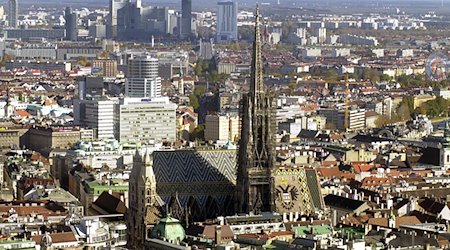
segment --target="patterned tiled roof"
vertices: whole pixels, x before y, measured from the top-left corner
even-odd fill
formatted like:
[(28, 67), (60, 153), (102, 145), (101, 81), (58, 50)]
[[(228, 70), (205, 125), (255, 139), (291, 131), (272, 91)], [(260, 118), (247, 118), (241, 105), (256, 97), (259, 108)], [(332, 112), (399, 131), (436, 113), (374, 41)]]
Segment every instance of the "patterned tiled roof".
[(174, 151), (157, 151), (153, 153), (154, 160), (153, 166), (157, 184), (157, 192), (168, 205), (173, 198), (177, 194), (181, 206), (187, 206), (190, 201), (194, 198), (201, 209), (204, 209), (211, 198), (216, 202), (222, 210), (226, 200), (234, 196), (234, 188), (236, 181), (236, 150), (176, 150)]

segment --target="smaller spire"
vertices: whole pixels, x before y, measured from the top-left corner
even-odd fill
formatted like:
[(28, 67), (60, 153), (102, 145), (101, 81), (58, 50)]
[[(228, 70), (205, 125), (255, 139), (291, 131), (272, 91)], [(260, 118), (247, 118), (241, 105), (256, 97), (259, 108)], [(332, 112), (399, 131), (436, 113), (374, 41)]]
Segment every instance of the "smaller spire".
[(152, 159), (151, 154), (148, 149), (146, 149), (144, 154), (143, 161), (143, 162), (145, 166), (148, 166), (152, 165), (153, 161), (152, 163)]

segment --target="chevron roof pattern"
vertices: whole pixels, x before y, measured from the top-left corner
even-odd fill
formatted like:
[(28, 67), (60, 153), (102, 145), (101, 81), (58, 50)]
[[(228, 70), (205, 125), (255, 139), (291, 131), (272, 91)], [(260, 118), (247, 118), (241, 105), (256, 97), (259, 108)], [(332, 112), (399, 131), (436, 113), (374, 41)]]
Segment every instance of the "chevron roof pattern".
[(186, 206), (190, 197), (194, 197), (202, 209), (204, 209), (209, 195), (218, 202), (219, 207), (223, 207), (225, 201), (227, 196), (233, 195), (236, 181), (236, 150), (175, 150), (173, 151), (155, 151), (153, 154), (153, 167), (157, 184), (157, 192), (167, 204), (177, 192), (181, 205)]

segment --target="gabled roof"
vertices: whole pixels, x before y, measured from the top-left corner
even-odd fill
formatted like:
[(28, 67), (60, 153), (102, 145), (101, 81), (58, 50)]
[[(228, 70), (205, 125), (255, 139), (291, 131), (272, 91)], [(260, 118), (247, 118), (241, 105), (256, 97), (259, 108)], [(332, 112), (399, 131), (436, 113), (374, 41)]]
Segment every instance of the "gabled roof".
[[(395, 228), (399, 228), (401, 224), (402, 225), (407, 225), (420, 224), (421, 222), (417, 217), (413, 216), (405, 216), (401, 217), (396, 217), (395, 220)], [(372, 225), (385, 227), (389, 227), (389, 219), (384, 217), (382, 218), (371, 218), (368, 220), (368, 224)]]
[[(59, 233), (52, 233), (48, 235), (52, 238), (52, 243), (59, 243), (72, 242), (76, 242), (78, 241), (73, 233), (74, 232), (61, 232)], [(32, 240), (36, 242), (37, 246), (41, 244), (41, 241), (44, 235), (34, 235), (36, 236), (31, 236)]]
[(432, 199), (428, 198), (425, 198), (419, 202), (419, 206), (423, 208), (426, 211), (433, 214), (438, 214), (443, 210), (446, 205), (442, 203), (440, 203)]
[[(216, 236), (217, 226), (218, 225), (192, 225), (190, 226), (189, 226), (186, 232), (187, 235), (195, 236), (198, 237), (198, 236), (214, 240)], [(221, 232), (222, 238), (228, 239), (232, 239), (234, 236), (234, 234), (229, 225), (224, 225), (222, 226), (221, 227)]]
[(107, 193), (109, 192), (103, 192), (97, 199), (94, 203), (94, 204), (110, 214), (125, 214), (127, 210), (127, 208), (124, 202), (120, 200), (120, 197), (112, 196), (114, 195)]
[(313, 139), (317, 137), (319, 133), (317, 130), (310, 130), (302, 129), (298, 135), (297, 137), (307, 139)]
[(328, 194), (324, 199), (326, 205), (329, 206), (340, 208), (346, 210), (350, 210), (354, 211), (366, 203), (365, 202), (344, 197), (331, 194)]
[(397, 210), (408, 204), (410, 201), (409, 199), (402, 199), (401, 201), (394, 205), (394, 209), (398, 209)]

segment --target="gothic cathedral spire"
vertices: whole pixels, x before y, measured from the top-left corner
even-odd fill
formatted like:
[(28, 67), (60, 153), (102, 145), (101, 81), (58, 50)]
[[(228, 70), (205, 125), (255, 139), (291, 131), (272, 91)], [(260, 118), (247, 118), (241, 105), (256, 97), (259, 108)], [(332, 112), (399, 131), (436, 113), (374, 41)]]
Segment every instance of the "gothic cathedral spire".
[(257, 95), (261, 95), (264, 94), (263, 71), (262, 59), (261, 50), (261, 44), (260, 21), (260, 17), (259, 8), (258, 5), (256, 9), (255, 20), (255, 35), (253, 43), (252, 67), (251, 75), (250, 92), (252, 96), (252, 99), (257, 100)]
[(241, 138), (239, 144), (237, 171), (237, 187), (236, 191), (237, 205), (236, 212), (245, 213), (251, 212), (256, 213), (272, 210), (272, 203), (271, 172), (274, 162), (274, 152), (272, 138), (273, 129), (272, 114), (272, 100), (266, 93), (263, 80), (263, 64), (261, 50), (260, 16), (258, 7), (257, 6), (255, 18), (255, 36), (253, 48), (250, 89), (248, 93), (243, 95), (240, 108), (241, 124)]

